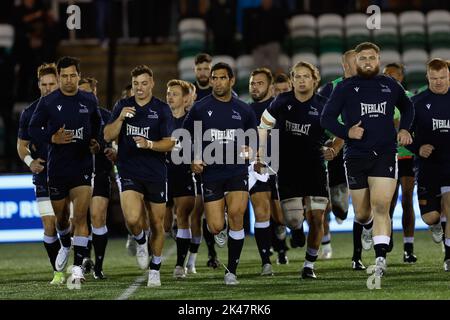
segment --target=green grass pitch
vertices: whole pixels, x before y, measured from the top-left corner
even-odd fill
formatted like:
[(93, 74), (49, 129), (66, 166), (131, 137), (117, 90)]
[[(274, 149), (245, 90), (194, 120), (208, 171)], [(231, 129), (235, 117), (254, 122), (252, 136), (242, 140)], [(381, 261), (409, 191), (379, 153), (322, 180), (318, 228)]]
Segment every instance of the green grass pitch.
[[(352, 237), (351, 233), (336, 233), (332, 235), (333, 258), (329, 260), (318, 260), (315, 267), (318, 280), (301, 280), (299, 272), (304, 260), (305, 249), (289, 249), (288, 254), (290, 262), (287, 266), (275, 264), (276, 255), (272, 256), (275, 274), (271, 277), (260, 277), (261, 265), (254, 238), (246, 237), (238, 271), (239, 286), (227, 287), (223, 284), (224, 267), (214, 270), (206, 267), (206, 246), (201, 244), (197, 261), (197, 274), (188, 276), (185, 280), (175, 280), (172, 276), (176, 256), (175, 243), (173, 239), (166, 239), (165, 248), (166, 255), (161, 270), (162, 288), (147, 288), (144, 272), (139, 270), (134, 257), (128, 257), (125, 248), (125, 239), (110, 239), (103, 268), (108, 279), (103, 281), (95, 281), (90, 274), (79, 290), (70, 290), (64, 285), (55, 287), (49, 284), (52, 274), (45, 251), (41, 243), (0, 244), (0, 299), (87, 299), (91, 300), (100, 299), (114, 300), (120, 297), (129, 299), (188, 300), (234, 299), (239, 300), (292, 300), (325, 299), (329, 300), (410, 299), (450, 299), (450, 273), (443, 272), (443, 256), (441, 245), (433, 243), (429, 231), (419, 231), (415, 237), (415, 252), (419, 261), (414, 265), (404, 264), (402, 259), (403, 249), (401, 233), (395, 233), (395, 244), (393, 252), (388, 255), (388, 272), (382, 279), (380, 290), (369, 290), (366, 285), (367, 275), (365, 271), (355, 271), (351, 270)], [(374, 251), (363, 252), (363, 261), (367, 266), (374, 263)], [(226, 264), (227, 248), (218, 249), (219, 259)]]

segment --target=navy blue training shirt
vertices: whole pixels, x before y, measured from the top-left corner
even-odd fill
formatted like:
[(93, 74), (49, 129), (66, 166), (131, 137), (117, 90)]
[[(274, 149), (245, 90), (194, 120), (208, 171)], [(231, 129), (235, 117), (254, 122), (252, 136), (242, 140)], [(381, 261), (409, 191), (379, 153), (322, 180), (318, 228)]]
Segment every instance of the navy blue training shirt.
[(207, 141), (202, 141), (202, 152), (214, 141), (219, 141), (224, 147), (223, 164), (209, 164), (205, 166), (202, 176), (202, 181), (208, 182), (231, 178), (240, 175), (247, 174), (247, 164), (225, 164), (225, 156), (226, 158), (225, 148), (229, 143), (233, 143), (235, 161), (241, 151), (241, 146), (237, 144), (236, 129), (241, 129), (245, 131), (252, 128), (257, 136), (257, 128), (255, 115), (247, 104), (243, 101), (233, 96), (230, 101), (224, 102), (217, 100), (212, 94), (197, 102), (196, 102), (186, 117), (183, 127), (191, 133), (192, 141), (194, 141), (194, 121), (201, 121), (202, 125), (202, 136), (207, 130), (211, 129), (205, 139)]
[[(22, 111), (19, 122), (18, 138), (30, 142), (29, 147), (32, 159), (36, 159), (39, 158), (47, 161), (48, 147), (48, 142), (44, 140), (37, 140), (32, 138), (29, 134), (28, 130), (30, 121), (39, 101), (39, 99), (31, 103), (27, 108)], [(33, 174), (33, 184), (38, 177), (43, 177), (46, 181), (47, 171), (47, 163), (41, 163), (45, 168), (41, 173), (37, 174)], [(41, 130), (45, 131), (45, 128), (41, 128)]]
[(113, 123), (119, 116), (124, 107), (135, 107), (136, 110), (135, 117), (124, 119), (118, 139), (118, 158), (117, 165), (120, 178), (137, 179), (153, 182), (165, 182), (167, 178), (167, 170), (165, 162), (165, 153), (137, 147), (133, 137), (140, 136), (152, 141), (158, 141), (164, 138), (171, 136), (173, 129), (173, 121), (170, 107), (165, 103), (155, 97), (151, 98), (150, 102), (143, 106), (138, 105), (134, 97), (129, 97), (118, 101), (113, 110), (109, 123)]
[[(105, 156), (104, 152), (105, 148), (111, 148), (113, 144), (105, 142), (103, 132), (104, 126), (102, 126), (99, 137), (98, 142), (100, 146), (100, 150), (95, 156), (95, 173), (109, 173), (113, 167), (113, 163)], [(105, 108), (99, 107), (100, 114), (102, 119), (102, 121), (105, 125), (108, 123), (111, 116), (111, 112)]]
[[(186, 164), (180, 164), (176, 165), (172, 162), (171, 158), (171, 154), (169, 151), (167, 154), (167, 162), (169, 173), (172, 177), (177, 178), (181, 178), (187, 175), (190, 171), (190, 163)], [(182, 128), (185, 119), (187, 115), (187, 113), (181, 117), (177, 118), (173, 117), (174, 129), (178, 129)], [(183, 157), (184, 150), (182, 148), (182, 141), (177, 140), (172, 152), (179, 153), (179, 157)]]
[(209, 88), (203, 89), (199, 87), (197, 82), (196, 81), (192, 84), (194, 84), (196, 88), (196, 92), (197, 98), (196, 96), (196, 101), (198, 101), (210, 94), (212, 93), (212, 88), (211, 86), (207, 87)]
[(322, 147), (325, 141), (326, 137), (324, 129), (320, 126), (320, 117), (323, 107), (326, 102), (326, 98), (315, 93), (309, 100), (302, 102), (296, 99), (294, 91), (279, 94), (267, 109), (272, 117), (276, 119), (276, 125), (280, 132), (280, 137), (279, 141), (280, 145), (280, 167), (279, 172), (286, 170), (291, 170), (294, 175), (296, 170), (301, 163), (303, 168), (309, 168), (318, 164), (324, 165)]
[[(368, 79), (357, 76), (345, 79), (335, 87), (322, 113), (321, 125), (335, 135), (345, 140), (344, 158), (359, 158), (375, 154), (396, 153), (397, 145), (396, 137), (397, 133), (393, 121), (395, 106), (401, 111), (400, 129), (404, 129), (409, 131), (414, 117), (414, 108), (404, 89), (395, 79), (382, 75), (378, 75), (372, 78)], [(365, 129), (361, 140), (351, 139), (347, 136), (349, 129), (361, 120), (361, 127)], [(339, 115), (341, 115), (345, 125), (338, 122)]]
[[(45, 141), (49, 142), (48, 160), (47, 163), (49, 177), (68, 177), (89, 174), (93, 173), (93, 159), (89, 147), (90, 139), (98, 139), (102, 122), (98, 107), (97, 99), (94, 94), (79, 90), (74, 96), (65, 96), (59, 88), (45, 97), (41, 97), (31, 119), (29, 127), (29, 133), (31, 138), (37, 141)], [(51, 143), (51, 136), (63, 126), (74, 134), (72, 142), (68, 144), (55, 144)], [(41, 129), (46, 127), (46, 131)]]
[(420, 146), (426, 144), (430, 144), (434, 146), (434, 150), (427, 159), (420, 157), (420, 161), (431, 164), (442, 165), (442, 169), (450, 173), (450, 90), (445, 94), (436, 94), (427, 88), (426, 90), (412, 98), (415, 109), (415, 118), (413, 126), (413, 133), (414, 141), (412, 145), (406, 147), (418, 155)]

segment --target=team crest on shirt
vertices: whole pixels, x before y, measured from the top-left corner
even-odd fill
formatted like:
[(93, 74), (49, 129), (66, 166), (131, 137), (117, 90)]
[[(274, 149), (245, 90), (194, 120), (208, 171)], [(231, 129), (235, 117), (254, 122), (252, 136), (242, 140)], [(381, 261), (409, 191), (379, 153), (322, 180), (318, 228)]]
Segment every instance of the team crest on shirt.
[(287, 106), (287, 107), (289, 111), (291, 110), (292, 106), (290, 105)]
[(209, 117), (211, 117), (211, 116), (213, 112), (214, 111), (208, 110), (208, 112), (207, 112)]
[(309, 115), (318, 116), (319, 114), (317, 109), (312, 106), (310, 106), (310, 111), (308, 113)]
[(80, 103), (79, 104), (80, 106), (79, 113), (89, 113), (89, 112), (88, 108), (84, 105)]
[(385, 85), (380, 83), (381, 88), (382, 86), (381, 92), (387, 93), (391, 93), (391, 88), (390, 90), (389, 86)]
[(238, 120), (242, 120), (241, 117), (241, 115), (236, 111), (232, 109), (233, 115), (232, 114), (232, 119)]
[(157, 112), (152, 110), (149, 110), (149, 115), (148, 113), (147, 118), (152, 119), (157, 119), (159, 118)]
[(57, 107), (58, 111), (61, 111), (62, 107), (62, 105), (58, 105)]

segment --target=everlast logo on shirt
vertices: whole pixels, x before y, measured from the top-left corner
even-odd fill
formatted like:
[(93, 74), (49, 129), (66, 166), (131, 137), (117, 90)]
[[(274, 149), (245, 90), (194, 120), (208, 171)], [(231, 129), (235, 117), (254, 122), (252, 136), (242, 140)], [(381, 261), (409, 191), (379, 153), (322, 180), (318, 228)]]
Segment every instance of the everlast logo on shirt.
[(143, 128), (134, 126), (127, 124), (126, 131), (126, 135), (129, 136), (141, 136), (148, 139), (149, 137), (149, 131), (150, 127), (145, 127)]
[(303, 134), (308, 136), (311, 125), (312, 124), (299, 124), (288, 121), (286, 121), (286, 131), (292, 132), (294, 134), (299, 135)]
[(376, 115), (373, 116), (375, 117), (379, 116), (377, 114), (381, 114), (386, 115), (386, 106), (387, 102), (381, 102), (383, 103), (373, 104), (360, 103), (361, 105), (361, 116), (363, 116), (367, 114), (376, 114)]
[(76, 139), (83, 140), (83, 133), (84, 127), (79, 128), (74, 130), (66, 130), (64, 131), (73, 135), (73, 139), (72, 141)]
[(432, 119), (433, 129), (433, 131), (443, 129), (448, 129), (446, 130), (441, 130), (447, 132), (449, 128), (450, 130), (450, 120)]
[(217, 130), (219, 129), (211, 129), (211, 142), (217, 140), (224, 140), (224, 143), (228, 143), (228, 139), (230, 141), (234, 141), (235, 139), (235, 129)]

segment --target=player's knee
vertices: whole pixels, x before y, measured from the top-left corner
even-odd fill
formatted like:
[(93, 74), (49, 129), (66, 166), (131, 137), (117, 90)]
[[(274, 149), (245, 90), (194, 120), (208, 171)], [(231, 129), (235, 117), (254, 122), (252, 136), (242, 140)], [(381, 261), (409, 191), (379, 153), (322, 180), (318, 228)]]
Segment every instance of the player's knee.
[(304, 215), (303, 198), (301, 197), (292, 198), (286, 199), (281, 201), (281, 206), (284, 214), (285, 222), (288, 227), (292, 229), (296, 229), (299, 225), (303, 223), (304, 219)]
[(377, 214), (380, 214), (389, 213), (390, 206), (390, 202), (388, 202), (381, 200), (374, 200), (372, 201), (371, 202), (371, 207), (373, 212)]
[(326, 197), (315, 196), (311, 196), (306, 198), (306, 210), (307, 212), (314, 211), (325, 211), (327, 207), (328, 203), (328, 198)]
[(348, 207), (345, 209), (341, 207), (343, 206), (337, 205), (333, 205), (332, 208), (332, 210), (335, 216), (342, 220), (345, 220), (347, 218), (348, 212)]
[(432, 225), (436, 224), (440, 222), (440, 214), (436, 211), (432, 211), (434, 212), (430, 212), (424, 213), (422, 215), (422, 220), (428, 225)]

